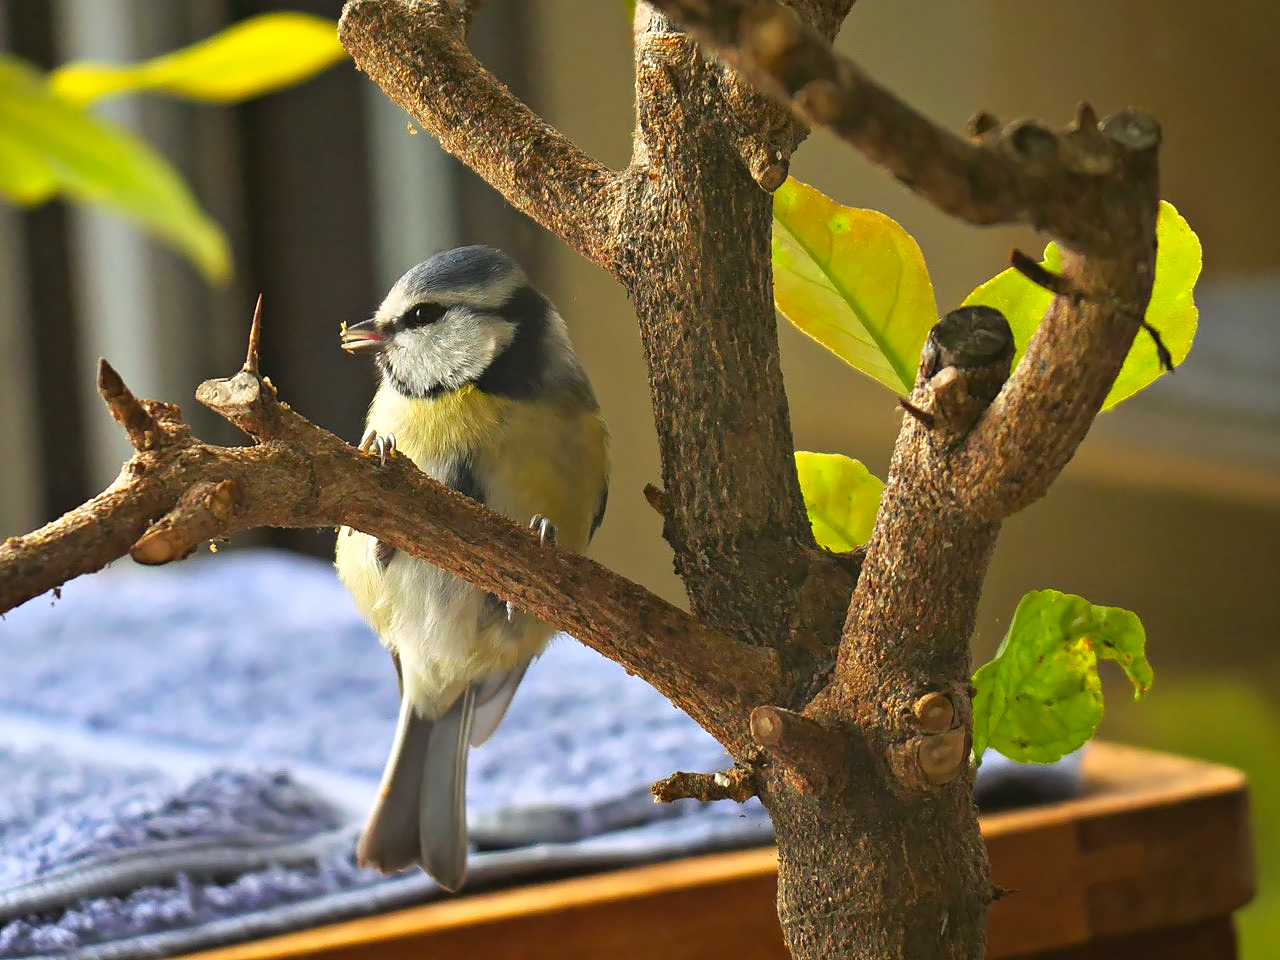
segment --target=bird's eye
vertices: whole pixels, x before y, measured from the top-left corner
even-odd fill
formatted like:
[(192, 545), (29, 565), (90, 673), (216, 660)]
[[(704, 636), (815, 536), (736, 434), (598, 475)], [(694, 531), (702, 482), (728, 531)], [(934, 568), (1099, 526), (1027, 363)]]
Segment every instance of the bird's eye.
[(446, 308), (440, 304), (422, 303), (413, 307), (403, 315), (402, 321), (406, 328), (416, 328), (437, 322), (443, 315)]

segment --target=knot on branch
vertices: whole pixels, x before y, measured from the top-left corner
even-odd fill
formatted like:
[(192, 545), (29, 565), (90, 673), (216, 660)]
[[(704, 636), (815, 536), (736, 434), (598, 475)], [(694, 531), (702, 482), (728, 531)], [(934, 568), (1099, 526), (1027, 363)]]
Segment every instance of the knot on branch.
[(158, 565), (181, 559), (191, 554), (202, 542), (216, 538), (226, 532), (239, 500), (239, 491), (233, 480), (223, 480), (219, 482), (200, 482), (185, 492), (174, 507), (149, 527), (130, 549), (130, 556), (139, 564)]
[(712, 774), (678, 771), (651, 786), (651, 790), (655, 803), (669, 803), (684, 799), (694, 799), (704, 802), (731, 800), (741, 803), (749, 799), (757, 793), (755, 770), (738, 765), (728, 770)]
[(889, 765), (901, 785), (913, 793), (925, 793), (956, 779), (965, 769), (970, 746), (969, 728), (971, 707), (967, 696), (959, 691), (946, 692), (930, 691), (917, 698), (907, 712), (904, 725), (910, 733), (905, 740), (892, 745), (888, 752)]
[(852, 757), (840, 733), (803, 714), (775, 706), (766, 705), (753, 708), (750, 717), (750, 732), (755, 743), (762, 748), (770, 763), (779, 769), (786, 784), (801, 795), (812, 796), (839, 791), (847, 786)]
[(915, 392), (911, 400), (900, 400), (902, 407), (928, 429), (938, 431), (946, 442), (954, 442), (964, 436), (999, 393), (1010, 374), (1015, 345), (1009, 324), (1001, 312), (987, 306), (970, 306), (951, 311), (931, 329), (922, 352)]

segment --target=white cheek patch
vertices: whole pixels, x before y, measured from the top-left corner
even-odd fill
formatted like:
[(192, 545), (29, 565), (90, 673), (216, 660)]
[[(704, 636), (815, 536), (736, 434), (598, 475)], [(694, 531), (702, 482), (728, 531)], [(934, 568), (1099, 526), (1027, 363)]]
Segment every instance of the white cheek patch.
[(395, 379), (414, 392), (423, 395), (438, 389), (456, 389), (479, 378), (494, 360), (511, 342), (515, 333), (514, 325), (491, 314), (482, 313), (462, 307), (453, 307), (437, 323), (397, 333), (385, 353), (385, 361)]

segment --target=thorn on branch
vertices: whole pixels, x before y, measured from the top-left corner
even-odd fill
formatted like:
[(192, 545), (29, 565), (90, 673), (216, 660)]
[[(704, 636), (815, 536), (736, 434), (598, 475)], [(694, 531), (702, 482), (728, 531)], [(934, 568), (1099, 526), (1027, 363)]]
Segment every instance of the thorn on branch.
[(848, 752), (838, 733), (828, 729), (806, 715), (771, 705), (764, 705), (753, 708), (750, 718), (750, 729), (753, 740), (766, 752), (770, 761), (781, 769), (785, 781), (801, 795), (814, 795), (842, 788), (849, 766)]
[(1074, 303), (1080, 303), (1084, 298), (1083, 294), (1074, 288), (1066, 277), (1048, 270), (1039, 262), (1015, 247), (1010, 253), (1010, 263), (1015, 270), (1033, 283), (1056, 295), (1070, 299)]
[(906, 398), (899, 396), (898, 401), (899, 406), (910, 415), (928, 429), (932, 429), (935, 425), (935, 418), (932, 414), (916, 406)]
[[(1052, 272), (1028, 255), (1015, 248), (1010, 252), (1010, 260), (1012, 267), (1029, 280), (1057, 296), (1065, 297), (1077, 305), (1086, 299), (1085, 295), (1073, 287), (1066, 277)], [(1159, 332), (1144, 319), (1140, 322), (1142, 329), (1152, 338), (1162, 370), (1172, 373), (1175, 369), (1173, 359)]]
[(259, 350), (261, 330), (261, 320), (263, 297), (260, 293), (256, 302), (251, 324), (246, 360), (242, 368), (243, 371), (256, 375), (259, 373)]
[(991, 902), (994, 903), (1006, 897), (1020, 892), (1020, 888), (1010, 888), (997, 884), (993, 884), (991, 894)]
[(1098, 129), (1098, 118), (1091, 105), (1086, 102), (1082, 101), (1078, 104), (1075, 116), (1070, 128), (1075, 131)]
[(741, 766), (736, 766), (729, 770), (712, 774), (678, 771), (651, 786), (651, 792), (656, 803), (669, 803), (684, 799), (694, 799), (704, 802), (731, 800), (741, 803), (756, 795), (755, 774), (751, 769)]
[(197, 484), (187, 491), (170, 511), (149, 527), (130, 549), (130, 555), (138, 564), (159, 565), (184, 558), (194, 551), (200, 543), (223, 534), (239, 500), (239, 492), (233, 480), (224, 480), (218, 483), (206, 482)]
[(1141, 322), (1141, 327), (1153, 340), (1161, 368), (1168, 373), (1174, 373), (1175, 367), (1171, 353), (1163, 341), (1160, 332), (1144, 319)]
[(669, 505), (667, 496), (664, 490), (652, 483), (649, 483), (644, 486), (643, 492), (645, 499), (652, 509), (665, 518), (667, 515)]
[(125, 431), (131, 445), (138, 451), (150, 450), (162, 440), (164, 433), (158, 422), (126, 385), (117, 371), (104, 359), (100, 359), (97, 382), (98, 390), (113, 418)]

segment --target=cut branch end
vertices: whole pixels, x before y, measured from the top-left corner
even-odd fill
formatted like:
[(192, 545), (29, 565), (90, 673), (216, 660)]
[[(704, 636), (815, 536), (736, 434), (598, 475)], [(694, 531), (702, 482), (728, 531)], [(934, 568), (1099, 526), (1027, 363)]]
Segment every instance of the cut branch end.
[(814, 795), (842, 787), (848, 767), (848, 752), (838, 734), (803, 714), (772, 705), (757, 706), (750, 715), (750, 730), (753, 739), (780, 769), (787, 784), (801, 794)]

